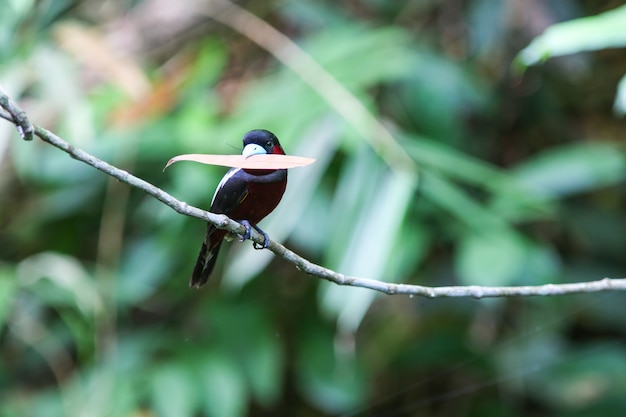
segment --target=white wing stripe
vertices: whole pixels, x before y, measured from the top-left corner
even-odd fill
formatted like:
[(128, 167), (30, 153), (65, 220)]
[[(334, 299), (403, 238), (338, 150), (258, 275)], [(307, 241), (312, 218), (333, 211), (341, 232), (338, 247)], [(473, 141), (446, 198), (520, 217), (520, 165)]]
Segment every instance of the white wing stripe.
[(242, 169), (240, 168), (236, 169), (233, 169), (228, 172), (224, 176), (219, 183), (214, 194), (212, 199), (211, 204), (212, 205), (218, 193), (227, 181), (232, 177), (239, 171)]

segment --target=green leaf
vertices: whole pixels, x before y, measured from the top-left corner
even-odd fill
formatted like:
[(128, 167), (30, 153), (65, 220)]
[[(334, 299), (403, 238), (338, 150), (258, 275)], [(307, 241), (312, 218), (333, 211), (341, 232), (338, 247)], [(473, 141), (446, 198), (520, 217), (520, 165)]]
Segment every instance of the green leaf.
[(330, 414), (335, 415), (355, 407), (364, 398), (365, 390), (363, 370), (354, 354), (350, 349), (343, 350), (334, 343), (335, 337), (333, 330), (314, 323), (308, 323), (302, 330), (299, 340), (296, 362), (297, 382), (304, 395), (318, 407)]
[(411, 55), (408, 50), (410, 40), (405, 31), (393, 26), (379, 27), (374, 30), (364, 25), (346, 24), (321, 32), (306, 41), (305, 48), (317, 61), (346, 86), (351, 89), (355, 87), (364, 87), (385, 80), (390, 80), (409, 73), (409, 61)]
[(623, 347), (610, 343), (597, 343), (593, 345), (573, 349), (560, 355), (557, 361), (543, 372), (534, 375), (529, 386), (534, 391), (548, 403), (561, 410), (578, 409), (589, 406), (611, 395), (616, 396), (622, 396), (626, 389), (626, 358)]
[(474, 233), (465, 237), (461, 242), (456, 259), (456, 268), (463, 285), (482, 285), (491, 286), (508, 285), (512, 283), (524, 264), (525, 256), (525, 248), (523, 243), (517, 235), (502, 231), (493, 231), (489, 233)]
[(526, 67), (545, 60), (551, 57), (609, 48), (626, 47), (626, 6), (622, 6), (610, 11), (593, 16), (581, 18), (553, 25), (548, 28), (544, 33), (533, 40), (527, 47), (520, 51), (516, 58), (516, 64), (522, 67)]
[(482, 205), (455, 183), (442, 176), (434, 172), (423, 171), (421, 177), (421, 190), (424, 197), (429, 199), (432, 203), (447, 212), (474, 231), (482, 231), (507, 227), (506, 224), (501, 217), (487, 207)]
[(561, 261), (556, 250), (550, 246), (545, 246), (532, 242), (526, 242), (526, 255), (519, 275), (520, 279), (515, 283), (522, 285), (541, 285), (558, 282), (561, 276)]
[(118, 282), (116, 286), (116, 301), (120, 303), (130, 304), (138, 302), (145, 299), (158, 290), (159, 285), (168, 274), (168, 256), (172, 256), (164, 245), (159, 243), (154, 240), (144, 240), (136, 242), (130, 242), (126, 243), (125, 252), (120, 269)]
[(10, 272), (9, 268), (5, 267), (0, 269), (0, 332), (3, 327), (3, 325), (10, 310), (14, 294), (17, 288), (15, 274)]
[[(440, 179), (449, 183), (446, 177), (458, 182), (481, 188), (491, 193), (492, 197), (489, 206), (499, 217), (511, 220), (525, 220), (531, 218), (544, 217), (552, 211), (550, 201), (505, 171), (491, 164), (459, 151), (454, 148), (428, 138), (412, 135), (406, 135), (406, 149), (417, 162), (425, 169), (442, 175)], [(437, 190), (443, 194), (445, 189)]]
[(270, 332), (269, 329), (262, 329), (266, 331), (258, 332), (254, 340), (249, 341), (247, 354), (242, 358), (244, 367), (249, 380), (252, 392), (259, 403), (263, 406), (268, 407), (276, 403), (279, 398), (280, 394), (282, 378), (282, 357), (279, 345), (273, 336), (275, 332)]
[(192, 375), (183, 367), (178, 364), (167, 364), (157, 369), (151, 379), (152, 389), (152, 402), (159, 416), (164, 417), (182, 417), (194, 415), (196, 404), (196, 385), (192, 379)]
[(610, 143), (586, 143), (563, 146), (549, 150), (527, 161), (515, 168), (512, 172), (519, 180), (537, 192), (549, 197), (561, 197), (615, 184), (626, 178), (626, 157), (619, 147)]
[[(343, 210), (348, 218), (346, 222), (351, 229), (346, 235), (348, 242), (340, 247), (335, 244), (329, 252), (341, 257), (336, 269), (348, 275), (361, 276), (392, 282), (399, 277), (389, 276), (388, 266), (393, 246), (393, 242), (397, 241), (406, 211), (415, 193), (416, 179), (411, 176), (388, 171), (375, 177), (372, 181), (355, 190), (364, 190), (361, 196), (353, 201), (360, 201), (360, 204), (355, 204), (354, 210)], [(321, 294), (322, 306), (327, 313), (338, 318), (338, 325), (341, 330), (351, 332), (357, 329), (374, 298), (375, 293), (371, 291), (361, 291), (328, 283)], [(370, 164), (364, 164), (365, 169), (372, 171)], [(340, 204), (345, 194), (338, 193)], [(357, 176), (354, 181), (360, 181)]]
[(616, 96), (614, 104), (614, 113), (618, 116), (622, 117), (626, 115), (626, 75), (624, 75), (618, 84)]
[[(216, 302), (209, 308), (211, 326), (215, 338), (223, 344), (223, 350), (228, 352), (231, 357), (235, 358), (242, 373), (248, 383), (252, 394), (259, 403), (264, 406), (270, 406), (278, 399), (282, 382), (283, 366), (283, 355), (280, 345), (275, 337), (276, 331), (273, 327), (267, 307), (252, 300), (248, 300), (240, 303)], [(223, 320), (226, 316), (229, 320)]]
[(212, 352), (207, 353), (206, 359), (200, 368), (202, 384), (200, 395), (204, 400), (204, 408), (209, 416), (216, 417), (241, 417), (245, 415), (245, 411), (247, 407), (247, 392), (243, 376), (239, 369), (231, 359), (222, 353)]
[[(331, 75), (361, 100), (366, 102), (366, 89), (384, 82), (396, 81), (409, 72), (409, 38), (406, 32), (392, 27), (382, 27), (372, 30), (362, 25), (351, 24), (322, 31), (303, 42), (303, 49)], [(283, 68), (275, 74), (261, 79), (248, 87), (241, 95), (234, 113), (228, 119), (218, 137), (234, 137), (225, 131), (240, 132), (242, 126), (264, 126), (269, 129), (279, 131), (292, 130), (294, 139), (298, 137), (297, 133), (302, 131), (302, 126), (306, 126), (317, 120), (323, 115), (335, 112), (333, 104), (322, 97), (315, 87), (308, 84), (290, 70)], [(307, 77), (315, 77), (320, 75), (312, 71)], [(356, 130), (360, 130), (362, 126), (354, 126)], [(285, 144), (281, 135), (281, 143)]]
[(412, 57), (407, 66), (409, 73), (401, 79), (389, 100), (389, 104), (401, 121), (406, 117), (403, 122), (417, 127), (421, 133), (444, 141), (452, 141), (464, 137), (468, 115), (485, 113), (493, 95), (479, 77), (472, 73), (468, 66), (458, 61), (424, 50), (414, 50), (406, 56)]
[[(283, 356), (280, 344), (275, 337), (276, 331), (271, 323), (267, 306), (250, 299), (245, 301), (241, 300), (237, 303), (215, 301), (207, 310), (214, 340), (213, 346), (220, 351), (213, 355), (218, 359), (209, 360), (209, 366), (213, 372), (226, 374), (231, 386), (226, 388), (233, 392), (233, 396), (241, 396), (240, 401), (246, 404), (249, 396), (253, 396), (257, 403), (263, 406), (270, 406), (275, 403), (279, 396), (282, 384), (283, 366)], [(218, 360), (222, 362), (218, 366), (214, 362)]]
[[(73, 305), (86, 317), (90, 317), (102, 308), (102, 301), (96, 287), (95, 283), (81, 264), (74, 258), (57, 253), (47, 252), (32, 256), (24, 260), (18, 265), (17, 276), (21, 286), (27, 287), (37, 293), (40, 297), (53, 303), (62, 303), (68, 305)], [(46, 286), (46, 281), (52, 284)]]

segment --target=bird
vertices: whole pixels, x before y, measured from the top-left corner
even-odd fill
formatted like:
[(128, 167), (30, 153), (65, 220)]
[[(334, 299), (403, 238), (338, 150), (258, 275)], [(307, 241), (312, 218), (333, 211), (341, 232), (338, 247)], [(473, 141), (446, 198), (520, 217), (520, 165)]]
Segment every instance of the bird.
[[(287, 169), (270, 170), (262, 169), (231, 168), (220, 181), (214, 194), (209, 212), (220, 214), (224, 214), (245, 226), (246, 232), (240, 236), (241, 240), (250, 239), (252, 228), (264, 236), (264, 245), (254, 244), (255, 249), (263, 249), (269, 247), (270, 239), (268, 235), (256, 225), (275, 209), (281, 200), (287, 186)], [(207, 232), (199, 253), (190, 281), (189, 286), (193, 288), (200, 288), (206, 284), (214, 268), (221, 245), (228, 232), (217, 228), (212, 224), (208, 224)], [(275, 154), (286, 155), (278, 139), (272, 132), (262, 129), (255, 129), (246, 133), (243, 138), (243, 147), (242, 156), (247, 157), (258, 154)]]

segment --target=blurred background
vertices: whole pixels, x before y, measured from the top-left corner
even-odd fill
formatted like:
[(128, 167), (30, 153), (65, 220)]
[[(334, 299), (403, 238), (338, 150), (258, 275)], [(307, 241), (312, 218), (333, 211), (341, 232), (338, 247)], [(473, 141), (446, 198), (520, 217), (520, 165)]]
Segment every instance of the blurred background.
[[(184, 202), (206, 209), (225, 168), (182, 162), (162, 172), (167, 159), (182, 153), (238, 154), (244, 132), (259, 127), (274, 131), (289, 154), (317, 158), (315, 165), (291, 170), (288, 189), (279, 208), (260, 225), (271, 237), (313, 261), (341, 272), (387, 281), (427, 285), (534, 285), (623, 277), (626, 266), (626, 159), (624, 154), (626, 95), (625, 8), (620, 1), (562, 0), (344, 1), (284, 0), (253, 2), (137, 0), (8, 0), (0, 13), (0, 86), (26, 110), (32, 121), (91, 153), (154, 184)], [(619, 416), (626, 408), (626, 294), (619, 293), (514, 299), (419, 299), (333, 285), (305, 275), (268, 251), (254, 251), (250, 242), (226, 245), (209, 284), (198, 292), (187, 285), (206, 227), (38, 140), (23, 142), (11, 124), (0, 120), (0, 416), (218, 416)]]

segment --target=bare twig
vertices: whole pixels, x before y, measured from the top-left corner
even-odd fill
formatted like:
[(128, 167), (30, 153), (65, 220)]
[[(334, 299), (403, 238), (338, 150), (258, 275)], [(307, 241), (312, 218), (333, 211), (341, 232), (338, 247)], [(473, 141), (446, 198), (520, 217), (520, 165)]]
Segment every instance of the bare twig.
[[(626, 291), (626, 278), (618, 279), (605, 278), (597, 281), (561, 284), (551, 284), (536, 286), (519, 286), (497, 287), (471, 286), (430, 287), (415, 285), (388, 283), (371, 279), (344, 275), (311, 262), (278, 243), (271, 241), (268, 249), (294, 265), (300, 270), (308, 274), (337, 284), (365, 288), (388, 294), (401, 294), (433, 298), (442, 297), (471, 297), (475, 298), (523, 296), (548, 296), (581, 293), (591, 293), (605, 291)], [(190, 206), (151, 184), (111, 165), (68, 143), (53, 133), (43, 128), (34, 126), (34, 134), (44, 141), (66, 152), (73, 158), (83, 162), (131, 186), (139, 189), (150, 195), (172, 208), (178, 213), (198, 218), (233, 233), (241, 234), (245, 233), (245, 227), (224, 215), (215, 214)], [(17, 126), (28, 118), (0, 89), (0, 105), (6, 111), (0, 111), (0, 118), (4, 118)], [(263, 244), (263, 237), (254, 231), (251, 240), (259, 244)], [(24, 119), (16, 120), (14, 114), (24, 115)]]
[(11, 99), (0, 86), (0, 107), (8, 112), (8, 116), (0, 112), (0, 117), (9, 120), (14, 123), (22, 139), (29, 141), (33, 139), (34, 129), (33, 125), (31, 124), (24, 111), (12, 102)]

